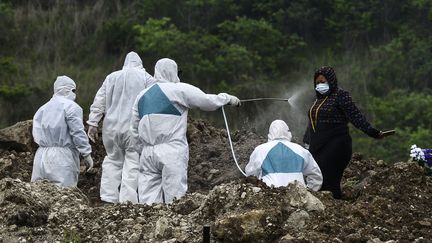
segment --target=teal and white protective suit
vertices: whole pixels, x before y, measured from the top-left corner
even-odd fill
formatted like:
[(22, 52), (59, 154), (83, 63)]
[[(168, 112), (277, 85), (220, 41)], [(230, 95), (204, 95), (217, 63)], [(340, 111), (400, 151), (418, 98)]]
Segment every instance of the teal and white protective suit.
[[(321, 187), (323, 179), (320, 168), (308, 150), (297, 144), (291, 142), (292, 135), (287, 124), (281, 120), (274, 120), (270, 126), (268, 137), (268, 142), (260, 145), (255, 148), (245, 169), (248, 176), (256, 176), (269, 186), (279, 187), (286, 186), (290, 183), (297, 181), (301, 184), (306, 186), (314, 191), (318, 191)], [(306, 176), (306, 184), (304, 178)]]
[(155, 77), (159, 82), (146, 89), (138, 95), (133, 107), (132, 122), (132, 134), (134, 138), (136, 151), (140, 153), (140, 167), (138, 185), (139, 203), (146, 204), (159, 203), (163, 202), (168, 203), (174, 199), (182, 197), (187, 192), (187, 171), (189, 156), (189, 150), (186, 136), (188, 109), (199, 108), (206, 111), (213, 111), (226, 104), (238, 105), (239, 101), (236, 97), (226, 94), (206, 94), (195, 86), (180, 82), (177, 73), (177, 65), (173, 60), (165, 58), (157, 62), (155, 68)]

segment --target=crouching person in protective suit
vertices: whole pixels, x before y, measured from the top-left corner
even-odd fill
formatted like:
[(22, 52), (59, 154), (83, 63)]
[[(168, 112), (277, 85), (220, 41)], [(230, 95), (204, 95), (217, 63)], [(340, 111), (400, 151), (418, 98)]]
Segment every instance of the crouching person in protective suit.
[[(318, 191), (321, 187), (323, 180), (322, 174), (320, 169), (310, 152), (299, 145), (291, 142), (292, 136), (288, 126), (283, 120), (274, 120), (270, 126), (268, 137), (268, 142), (260, 145), (255, 148), (245, 169), (248, 176), (256, 176), (269, 186), (279, 187), (286, 186), (290, 183), (296, 181), (314, 191)], [(304, 175), (307, 179), (305, 184)]]

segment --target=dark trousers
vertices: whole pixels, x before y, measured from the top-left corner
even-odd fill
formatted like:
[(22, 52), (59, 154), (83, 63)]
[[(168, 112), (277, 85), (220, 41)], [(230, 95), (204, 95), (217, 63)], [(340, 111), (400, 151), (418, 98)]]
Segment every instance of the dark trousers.
[(320, 191), (331, 191), (334, 198), (339, 199), (342, 197), (342, 193), (340, 184), (342, 179), (343, 173), (348, 164), (351, 159), (352, 151), (352, 141), (350, 135), (345, 135), (332, 138), (323, 146), (317, 151), (312, 153), (313, 156), (320, 168), (323, 176), (323, 183)]

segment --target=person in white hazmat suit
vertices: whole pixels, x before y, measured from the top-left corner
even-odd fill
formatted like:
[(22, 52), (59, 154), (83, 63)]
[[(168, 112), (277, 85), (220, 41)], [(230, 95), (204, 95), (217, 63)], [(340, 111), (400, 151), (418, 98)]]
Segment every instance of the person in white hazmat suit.
[(158, 82), (140, 93), (137, 98), (133, 107), (132, 124), (132, 134), (136, 142), (135, 147), (140, 154), (140, 166), (138, 183), (139, 203), (143, 204), (162, 203), (170, 203), (176, 198), (182, 197), (187, 192), (187, 171), (189, 156), (189, 150), (186, 135), (188, 110), (192, 108), (199, 108), (206, 111), (212, 111), (227, 104), (234, 105), (241, 105), (237, 97), (223, 93), (217, 95), (211, 94), (206, 94), (198, 88), (189, 84), (181, 83), (178, 75), (177, 62), (167, 58), (163, 58), (156, 63), (154, 76)]
[(98, 129), (98, 124), (104, 114), (102, 133), (103, 142), (107, 155), (104, 159), (102, 166), (102, 174), (100, 192), (100, 197), (102, 201), (113, 203), (124, 202), (129, 201), (133, 203), (138, 203), (137, 186), (137, 180), (139, 165), (139, 155), (131, 148), (130, 131), (130, 123), (132, 106), (138, 93), (155, 82), (155, 79), (143, 69), (142, 61), (136, 52), (129, 52), (126, 57), (122, 70), (117, 71), (108, 75), (98, 91), (90, 108), (90, 114), (87, 123), (89, 125), (88, 136), (93, 142), (97, 139)]
[(75, 98), (76, 85), (74, 81), (66, 76), (59, 76), (54, 83), (54, 95), (48, 102), (38, 109), (34, 116), (32, 132), (34, 140), (39, 146), (34, 157), (32, 176), (31, 181), (46, 179), (61, 187), (73, 187), (77, 186), (79, 173), (80, 157), (80, 153), (83, 157), (88, 171), (93, 167), (93, 161), (91, 155), (92, 150), (88, 139), (84, 129), (82, 108), (74, 102)]
[[(272, 186), (277, 187), (286, 186), (290, 183), (296, 181), (314, 191), (318, 191), (321, 187), (323, 180), (322, 174), (320, 169), (310, 152), (299, 145), (291, 142), (292, 135), (287, 124), (281, 120), (275, 120), (270, 125), (268, 137), (268, 142), (257, 146), (250, 157), (249, 163), (246, 165), (245, 172), (248, 176), (256, 176), (264, 182), (270, 187)], [(303, 180), (305, 175), (307, 183)]]

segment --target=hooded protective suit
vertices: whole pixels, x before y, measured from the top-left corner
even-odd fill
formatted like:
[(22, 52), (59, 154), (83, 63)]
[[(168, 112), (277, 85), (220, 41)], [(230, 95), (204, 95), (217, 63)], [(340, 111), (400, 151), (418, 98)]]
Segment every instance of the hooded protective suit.
[(88, 156), (91, 154), (91, 147), (85, 132), (83, 122), (83, 112), (80, 106), (74, 102), (75, 98), (74, 90), (76, 89), (75, 81), (66, 76), (58, 76), (54, 84), (54, 94), (50, 101), (38, 109), (33, 119), (33, 128), (32, 132), (34, 140), (39, 146), (35, 155), (31, 181), (43, 179), (47, 179), (59, 186), (66, 187), (76, 186), (78, 181), (79, 171), (79, 155)]
[(90, 108), (90, 114), (87, 123), (91, 126), (97, 127), (99, 122), (103, 115), (105, 115), (103, 123), (102, 134), (103, 142), (107, 155), (104, 159), (102, 166), (102, 173), (100, 193), (101, 200), (114, 203), (130, 201), (134, 203), (138, 202), (137, 193), (137, 179), (139, 156), (130, 146), (130, 122), (132, 105), (138, 93), (155, 82), (154, 78), (146, 72), (142, 65), (142, 61), (136, 52), (129, 52), (126, 57), (123, 69), (109, 74), (98, 91)]
[(281, 120), (274, 120), (270, 126), (268, 137), (268, 142), (255, 148), (245, 169), (247, 175), (257, 177), (263, 181), (269, 186), (273, 186), (277, 187), (286, 186), (293, 181), (297, 181), (301, 184), (305, 185), (304, 176), (306, 176), (307, 183), (307, 187), (315, 191), (320, 189), (323, 180), (321, 170), (308, 150), (297, 144), (290, 142), (292, 137), (291, 133), (286, 123)]
[(168, 203), (183, 196), (187, 190), (187, 169), (189, 157), (189, 151), (186, 137), (188, 109), (199, 108), (206, 111), (211, 111), (227, 104), (239, 105), (239, 101), (236, 97), (226, 94), (206, 94), (197, 87), (184, 83), (180, 83), (177, 73), (177, 65), (173, 60), (165, 58), (157, 62), (155, 68), (155, 77), (159, 82), (146, 89), (138, 95), (133, 107), (132, 124), (132, 134), (134, 138), (136, 151), (141, 154), (138, 184), (139, 202), (148, 204), (164, 202)]

